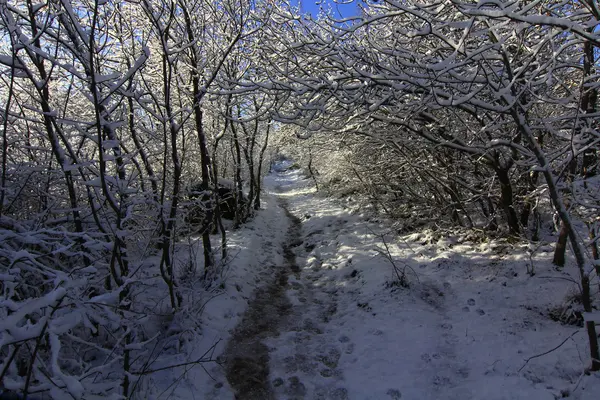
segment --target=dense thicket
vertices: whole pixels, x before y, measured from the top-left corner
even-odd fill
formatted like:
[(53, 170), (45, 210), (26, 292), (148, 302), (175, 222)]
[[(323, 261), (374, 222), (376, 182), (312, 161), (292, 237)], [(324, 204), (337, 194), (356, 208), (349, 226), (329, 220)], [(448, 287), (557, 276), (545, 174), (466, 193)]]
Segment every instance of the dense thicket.
[[(226, 236), (220, 213), (225, 209), (239, 226), (259, 205), (260, 180), (270, 121), (264, 110), (269, 98), (263, 93), (223, 95), (239, 77), (253, 68), (246, 56), (251, 53), (268, 12), (238, 1), (117, 1), (55, 0), (42, 2), (26, 1), (0, 1), (2, 162), (0, 213), (1, 238), (0, 253), (1, 298), (0, 303), (0, 387), (23, 393), (50, 393), (54, 398), (104, 396), (108, 390), (115, 397), (133, 395), (140, 377), (149, 373), (147, 349), (160, 348), (167, 332), (148, 330), (148, 318), (176, 313), (184, 307), (181, 280), (196, 273), (196, 259), (182, 260), (175, 248), (182, 236), (201, 234), (204, 256), (198, 270), (207, 287), (220, 273), (220, 265), (226, 261)], [(210, 234), (220, 228), (221, 244), (212, 243)], [(242, 180), (250, 182), (248, 198), (242, 191)], [(165, 294), (163, 299), (154, 299), (148, 292)], [(153, 277), (158, 273), (162, 279), (162, 288)]]
[[(592, 312), (598, 256), (598, 86), (599, 6), (596, 0), (517, 1), (376, 1), (363, 8), (360, 16), (347, 20), (300, 18), (285, 1), (142, 0), (138, 1), (85, 0), (1, 1), (0, 6), (0, 115), (2, 142), (0, 189), (0, 319), (0, 382), (13, 391), (85, 398), (111, 390), (115, 397), (131, 397), (147, 365), (145, 349), (164, 339), (164, 332), (146, 332), (141, 316), (151, 315), (143, 294), (156, 266), (165, 292), (164, 310), (174, 315), (184, 307), (181, 282), (194, 268), (178, 268), (175, 245), (184, 235), (199, 234), (202, 238), (202, 281), (209, 286), (227, 257), (222, 195), (237, 227), (260, 206), (261, 176), (265, 168), (269, 136), (289, 131), (282, 124), (293, 123), (300, 141), (279, 140), (280, 146), (303, 163), (318, 185), (359, 194), (410, 229), (428, 223), (479, 228), (538, 240), (542, 215), (553, 213), (561, 227), (555, 262), (564, 265), (564, 250), (569, 242), (580, 273), (583, 308)], [(594, 369), (600, 368), (594, 321), (587, 321)], [(211, 243), (211, 232), (221, 231), (221, 244)]]

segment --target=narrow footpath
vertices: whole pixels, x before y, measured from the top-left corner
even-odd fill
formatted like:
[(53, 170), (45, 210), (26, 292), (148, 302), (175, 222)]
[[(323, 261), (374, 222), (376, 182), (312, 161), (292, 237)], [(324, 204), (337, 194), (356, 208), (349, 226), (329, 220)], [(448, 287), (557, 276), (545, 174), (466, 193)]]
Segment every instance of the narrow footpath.
[[(544, 246), (534, 256), (527, 255), (527, 244), (511, 244), (500, 239), (481, 242), (467, 234), (425, 230), (400, 237), (390, 224), (347, 203), (316, 195), (310, 181), (286, 162), (265, 180), (269, 206), (262, 215), (272, 216), (269, 230), (251, 230), (266, 247), (247, 245), (244, 251), (265, 252), (265, 257), (255, 266), (256, 273), (250, 282), (254, 288), (245, 295), (249, 305), (238, 319), (220, 359), (228, 385), (215, 384), (210, 399), (267, 400), (533, 400), (554, 400), (569, 392), (574, 400), (591, 400), (600, 384), (597, 378), (584, 376), (585, 335), (573, 336), (574, 326), (562, 325), (549, 315), (573, 290), (562, 272), (557, 272), (551, 264), (552, 246)], [(532, 261), (541, 279), (525, 274)], [(549, 353), (544, 354), (570, 335), (571, 340)]]
[(226, 376), (230, 385), (235, 392), (236, 399), (245, 400), (263, 400), (275, 399), (269, 379), (270, 375), (270, 364), (269, 350), (265, 343), (265, 339), (279, 335), (280, 329), (286, 325), (292, 309), (292, 305), (285, 293), (288, 286), (289, 275), (293, 274), (298, 278), (300, 270), (297, 264), (294, 249), (302, 244), (301, 231), (301, 221), (288, 211), (285, 199), (279, 199), (279, 205), (284, 211), (290, 222), (286, 240), (283, 245), (284, 265), (272, 267), (274, 274), (272, 279), (256, 290), (247, 310), (242, 318), (241, 323), (236, 327), (224, 353)]

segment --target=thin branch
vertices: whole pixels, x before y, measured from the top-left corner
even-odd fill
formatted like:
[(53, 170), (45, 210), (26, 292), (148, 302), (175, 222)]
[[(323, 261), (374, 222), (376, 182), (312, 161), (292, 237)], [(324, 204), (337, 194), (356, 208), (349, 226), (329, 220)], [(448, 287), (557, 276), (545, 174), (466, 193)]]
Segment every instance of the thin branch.
[(526, 365), (533, 359), (541, 357), (550, 353), (558, 349), (562, 346), (570, 339), (576, 334), (580, 332), (582, 330), (577, 330), (570, 335), (566, 338), (558, 345), (555, 347), (549, 350), (544, 352), (525, 359), (525, 363), (517, 372), (521, 372)]

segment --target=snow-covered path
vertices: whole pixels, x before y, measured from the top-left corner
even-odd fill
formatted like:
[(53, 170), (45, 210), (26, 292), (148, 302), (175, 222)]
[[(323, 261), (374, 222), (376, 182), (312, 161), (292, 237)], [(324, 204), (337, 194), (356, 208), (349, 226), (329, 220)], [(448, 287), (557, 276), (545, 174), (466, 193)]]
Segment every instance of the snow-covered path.
[[(295, 250), (302, 266), (301, 273), (289, 279), (288, 296), (292, 302), (292, 317), (277, 337), (269, 338), (266, 342), (271, 351), (270, 364), (273, 390), (277, 399), (389, 399), (410, 398), (419, 399), (456, 398), (467, 399), (473, 397), (463, 391), (451, 394), (456, 382), (469, 378), (469, 365), (456, 348), (458, 342), (444, 298), (452, 292), (448, 283), (439, 288), (432, 283), (420, 285), (418, 295), (424, 304), (402, 304), (401, 298), (396, 297), (397, 303), (381, 299), (382, 291), (391, 294), (402, 289), (393, 285), (392, 265), (386, 265), (376, 249), (385, 245), (377, 242), (377, 232), (385, 232), (385, 226), (367, 223), (359, 217), (353, 216), (329, 200), (314, 197), (309, 188), (302, 189), (302, 180), (297, 172), (282, 173), (275, 179), (292, 212), (303, 218), (304, 243)], [(369, 283), (380, 283), (380, 288), (369, 287)], [(369, 265), (377, 268), (369, 271)]]
[(282, 245), (284, 260), (283, 264), (273, 267), (272, 275), (263, 277), (262, 285), (255, 290), (254, 295), (241, 321), (235, 329), (223, 354), (227, 380), (239, 398), (250, 399), (270, 399), (274, 397), (269, 380), (270, 376), (269, 361), (269, 349), (264, 343), (266, 338), (276, 335), (286, 328), (286, 323), (293, 307), (285, 293), (289, 281), (288, 277), (292, 273), (298, 275), (299, 271), (293, 249), (300, 237), (300, 221), (287, 213), (287, 207), (284, 201), (280, 201), (281, 206), (290, 220), (287, 239)]
[[(299, 171), (287, 170), (284, 162), (278, 172), (267, 177), (267, 208), (257, 225), (270, 231), (261, 233), (262, 243), (270, 244), (255, 271), (247, 272), (252, 291), (245, 314), (240, 314), (223, 355), (225, 369), (212, 368), (212, 377), (218, 381), (227, 377), (230, 385), (219, 383), (204, 396), (208, 399), (409, 399), (512, 400), (555, 399), (569, 394), (571, 399), (596, 400), (600, 386), (600, 376), (582, 375), (588, 362), (585, 334), (577, 326), (560, 324), (549, 317), (553, 308), (574, 292), (568, 269), (558, 273), (550, 264), (552, 245), (541, 246), (530, 258), (527, 245), (477, 239), (466, 235), (438, 235), (429, 231), (403, 236), (394, 235), (387, 224), (353, 212), (340, 202), (318, 196)], [(571, 335), (562, 346), (546, 355), (526, 360), (556, 347)], [(534, 277), (526, 273), (532, 261), (537, 271)], [(399, 282), (392, 260), (398, 273), (405, 273), (405, 282)], [(242, 273), (234, 284), (245, 286)]]

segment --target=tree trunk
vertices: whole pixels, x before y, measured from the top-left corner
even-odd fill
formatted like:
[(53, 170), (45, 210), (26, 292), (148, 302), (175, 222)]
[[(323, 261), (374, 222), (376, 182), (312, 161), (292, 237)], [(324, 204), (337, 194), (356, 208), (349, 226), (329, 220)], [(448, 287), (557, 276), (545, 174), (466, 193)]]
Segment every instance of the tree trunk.
[(240, 202), (243, 194), (242, 191), (241, 166), (241, 150), (237, 130), (235, 123), (231, 123), (231, 127), (233, 135), (233, 144), (235, 152), (235, 169), (234, 182), (235, 190), (234, 188), (236, 211), (235, 209), (234, 227), (237, 228), (241, 225), (243, 218), (241, 211)]
[[(48, 87), (49, 77), (45, 67), (43, 59), (41, 56), (29, 53), (29, 55), (39, 74), (39, 81), (29, 72), (29, 77), (40, 97), (40, 103), (43, 113), (43, 121), (51, 146), (52, 152), (64, 175), (67, 192), (71, 208), (71, 212), (76, 232), (80, 233), (84, 231), (80, 216), (76, 191), (72, 174), (70, 170), (65, 170), (70, 164), (66, 158), (63, 150), (60, 146), (59, 140), (52, 116), (53, 114), (50, 104), (50, 92)], [(27, 5), (34, 41), (35, 48), (42, 49), (41, 42), (38, 35), (38, 31), (31, 1), (28, 1)], [(37, 82), (45, 82), (46, 84), (41, 88)]]
[(318, 182), (316, 178), (316, 172), (313, 167), (313, 158), (312, 149), (313, 148), (309, 147), (309, 155), (308, 170), (311, 177), (315, 185), (316, 192), (317, 191), (319, 191), (319, 187)]
[[(581, 109), (585, 114), (592, 114), (596, 112), (597, 107), (598, 91), (596, 86), (597, 82), (589, 82), (596, 62), (595, 57), (595, 45), (588, 40), (584, 41), (584, 74), (582, 86)], [(597, 146), (592, 146), (583, 151), (582, 168), (580, 174), (585, 178), (589, 178), (594, 176), (598, 167)], [(594, 136), (588, 139), (588, 144), (595, 140)], [(593, 33), (594, 28), (590, 28), (587, 32)], [(594, 119), (590, 119), (592, 122)]]
[(553, 260), (553, 264), (560, 267), (564, 267), (565, 263), (566, 255), (566, 251), (569, 228), (562, 220), (561, 222), (561, 227), (555, 249)]
[(507, 224), (512, 235), (519, 235), (521, 231), (517, 214), (514, 208), (513, 199), (513, 192), (508, 173), (509, 172), (506, 168), (495, 167), (495, 172), (500, 183), (501, 195), (500, 203), (505, 215)]
[[(587, 271), (584, 246), (579, 242), (576, 233), (571, 224), (571, 218), (566, 205), (557, 186), (551, 169), (544, 153), (537, 142), (523, 115), (523, 111), (513, 107), (511, 111), (512, 116), (520, 131), (529, 143), (530, 147), (535, 155), (542, 170), (548, 187), (549, 194), (555, 208), (565, 227), (570, 242), (572, 246), (578, 269), (580, 276), (580, 282), (582, 290), (582, 302), (585, 312), (592, 312), (592, 304), (590, 294), (590, 288), (589, 275)], [(600, 353), (598, 343), (598, 339), (595, 327), (595, 321), (589, 320), (585, 322), (588, 335), (590, 355), (591, 359), (591, 370), (596, 371), (600, 370)]]
[[(203, 97), (206, 92), (201, 90), (200, 74), (195, 68), (192, 75), (192, 95), (195, 123), (201, 160), (202, 182), (202, 186), (205, 190), (210, 187), (210, 174), (209, 170), (211, 161), (208, 149), (206, 137), (204, 131), (203, 120), (202, 101)], [(206, 221), (208, 225), (203, 231), (202, 235), (204, 258), (205, 278), (214, 265), (214, 257), (210, 237), (210, 223), (214, 210), (208, 209), (207, 214)], [(182, 9), (186, 26), (186, 30), (188, 38), (190, 44), (193, 44), (191, 48), (191, 62), (194, 67), (198, 67), (197, 45), (192, 28), (192, 22), (187, 8), (184, 3)], [(213, 76), (210, 81), (217, 75), (213, 71)]]
[[(207, 147), (206, 138), (203, 129), (203, 120), (202, 122), (203, 114), (199, 104), (194, 107), (195, 112), (196, 126), (201, 155), (202, 175), (202, 187), (206, 188), (210, 187), (210, 182), (209, 167), (210, 159)], [(206, 228), (203, 232), (202, 236), (203, 240), (204, 261), (205, 267), (205, 273), (214, 266), (214, 259), (210, 237), (210, 229)], [(212, 213), (215, 210), (208, 210), (208, 214), (206, 220), (209, 221), (212, 219)]]
[[(14, 93), (15, 69), (15, 63), (12, 63), (10, 73), (10, 78), (6, 103), (3, 115), (2, 134), (1, 179), (0, 177), (0, 219), (3, 215), (5, 198), (6, 193), (7, 171), (8, 149), (8, 120), (10, 116), (10, 112), (12, 100)], [(11, 44), (12, 57), (14, 60), (16, 53), (12, 34), (9, 35)]]
[(265, 153), (268, 146), (269, 141), (269, 137), (271, 125), (269, 122), (267, 125), (265, 139), (260, 151), (258, 166), (257, 175), (257, 185), (255, 197), (254, 202), (254, 209), (256, 210), (260, 209), (261, 204), (260, 199), (262, 187), (262, 173), (264, 158)]

